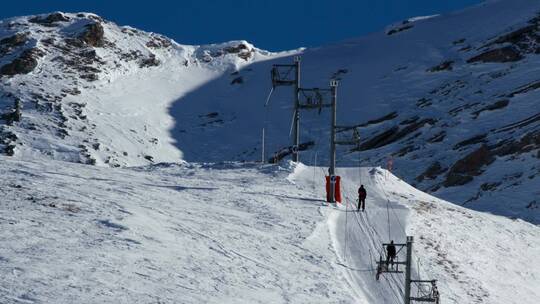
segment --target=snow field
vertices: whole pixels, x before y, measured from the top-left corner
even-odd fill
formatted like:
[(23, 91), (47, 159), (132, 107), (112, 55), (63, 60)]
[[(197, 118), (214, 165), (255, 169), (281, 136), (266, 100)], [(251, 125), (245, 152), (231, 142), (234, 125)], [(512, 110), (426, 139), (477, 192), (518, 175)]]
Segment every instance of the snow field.
[(319, 209), (322, 202), (310, 193), (298, 188), (285, 179), (289, 169), (234, 164), (212, 165), (169, 164), (137, 169), (112, 169), (57, 162), (24, 162), (2, 157), (0, 168), (3, 178), (0, 182), (2, 208), (0, 214), (2, 244), (0, 248), (1, 296), (3, 303), (201, 303), (353, 303), (348, 289), (343, 287), (341, 274), (336, 271), (336, 258), (325, 220)]

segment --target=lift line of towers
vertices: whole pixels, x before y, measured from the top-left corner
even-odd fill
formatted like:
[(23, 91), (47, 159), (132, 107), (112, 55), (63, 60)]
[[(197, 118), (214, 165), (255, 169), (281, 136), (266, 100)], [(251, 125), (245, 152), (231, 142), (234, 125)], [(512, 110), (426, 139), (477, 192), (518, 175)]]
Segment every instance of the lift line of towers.
[[(292, 86), (294, 106), (292, 129), (293, 142), (291, 147), (287, 148), (287, 154), (292, 154), (292, 160), (298, 163), (301, 150), (307, 149), (307, 145), (300, 144), (300, 110), (317, 110), (321, 112), (323, 108), (331, 108), (330, 145), (330, 160), (327, 180), (330, 182), (327, 195), (327, 202), (336, 203), (336, 189), (339, 185), (339, 177), (335, 176), (336, 158), (336, 145), (352, 145), (358, 147), (360, 143), (359, 130), (353, 126), (338, 126), (336, 113), (338, 80), (330, 79), (330, 88), (300, 88), (300, 57), (295, 55), (293, 64), (274, 64), (271, 71), (272, 90), (270, 96), (276, 87), (285, 86)], [(394, 261), (391, 266), (381, 255), (377, 265), (376, 280), (384, 273), (404, 273), (398, 267), (405, 264), (405, 282), (404, 303), (409, 304), (413, 302), (428, 302), (440, 304), (440, 297), (435, 280), (411, 280), (412, 249), (413, 237), (408, 235), (404, 244), (393, 244), (397, 249), (398, 254), (404, 248), (406, 248), (406, 261)], [(344, 132), (352, 131), (351, 139), (341, 140), (336, 140), (336, 133)], [(411, 287), (414, 283), (416, 287), (416, 296), (411, 296)], [(264, 128), (263, 131), (263, 139), (262, 160), (264, 163)], [(390, 244), (382, 243), (383, 249)], [(280, 160), (274, 157), (275, 161)]]

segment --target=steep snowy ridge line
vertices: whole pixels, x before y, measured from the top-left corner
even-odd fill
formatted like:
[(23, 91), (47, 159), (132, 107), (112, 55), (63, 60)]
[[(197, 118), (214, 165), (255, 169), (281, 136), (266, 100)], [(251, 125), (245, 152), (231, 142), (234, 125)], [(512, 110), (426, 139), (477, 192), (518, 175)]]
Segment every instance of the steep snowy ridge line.
[(159, 34), (145, 32), (126, 26), (122, 27), (89, 13), (67, 14), (62, 12), (42, 15), (12, 18), (0, 23), (0, 62), (2, 82), (0, 86), (0, 125), (2, 132), (0, 150), (7, 154), (21, 157), (45, 158), (112, 166), (128, 166), (149, 164), (155, 161), (178, 161), (183, 156), (169, 133), (176, 119), (167, 113), (171, 105), (191, 90), (195, 90), (223, 74), (234, 72), (249, 63), (287, 55), (293, 52), (273, 53), (258, 49), (244, 40), (218, 44), (195, 46), (181, 45)]

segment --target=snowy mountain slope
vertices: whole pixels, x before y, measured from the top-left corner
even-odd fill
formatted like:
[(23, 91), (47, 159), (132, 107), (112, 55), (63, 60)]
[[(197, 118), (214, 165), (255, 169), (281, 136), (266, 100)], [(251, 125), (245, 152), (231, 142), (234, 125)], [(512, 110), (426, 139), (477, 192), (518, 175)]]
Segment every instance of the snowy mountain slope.
[[(180, 45), (161, 35), (145, 32), (129, 27), (120, 27), (95, 15), (86, 13), (73, 14), (53, 13), (51, 14), (8, 19), (0, 22), (0, 73), (2, 77), (0, 107), (2, 114), (0, 118), (3, 133), (1, 150), (8, 155), (42, 157), (94, 164), (107, 164), (111, 166), (127, 166), (147, 164), (153, 161), (178, 161), (182, 153), (175, 147), (168, 131), (174, 123), (174, 119), (167, 114), (169, 105), (187, 92), (230, 70), (235, 70), (248, 63), (279, 55), (257, 49), (245, 41), (233, 41), (221, 44), (201, 46), (190, 46)], [(17, 107), (20, 114), (15, 113)]]
[[(351, 285), (361, 287), (360, 297), (363, 303), (402, 303), (404, 276), (383, 274), (380, 281), (375, 281), (375, 263), (382, 249), (381, 243), (391, 240), (402, 243), (407, 235), (414, 235), (413, 254), (413, 279), (437, 279), (442, 303), (536, 303), (540, 297), (540, 267), (530, 260), (540, 254), (539, 227), (520, 220), (510, 220), (504, 217), (473, 211), (439, 199), (415, 189), (387, 171), (379, 168), (341, 168), (337, 171), (344, 179), (344, 203), (339, 210), (328, 210), (327, 214), (332, 237), (347, 279)], [(290, 177), (299, 187), (311, 188), (314, 181), (324, 180), (324, 172), (321, 168), (298, 166)], [(364, 184), (368, 190), (368, 196), (365, 213), (352, 212), (356, 209), (356, 192), (358, 184)], [(325, 196), (320, 186), (312, 190), (320, 196)], [(413, 288), (413, 297), (417, 291)], [(405, 258), (401, 251), (401, 259)]]
[[(392, 156), (396, 174), (421, 189), (471, 208), (538, 223), (540, 219), (537, 197), (540, 171), (538, 94), (538, 65), (540, 5), (534, 0), (501, 0), (487, 2), (460, 12), (427, 18), (414, 18), (365, 37), (318, 48), (273, 54), (258, 49), (243, 41), (206, 46), (183, 46), (159, 35), (119, 26), (91, 14), (55, 14), (15, 18), (2, 22), (0, 64), (2, 70), (0, 132), (2, 151), (20, 158), (37, 157), (113, 166), (130, 166), (182, 159), (199, 162), (228, 160), (251, 161), (261, 159), (261, 130), (266, 127), (266, 158), (290, 144), (291, 91), (281, 88), (274, 93), (268, 108), (262, 106), (270, 89), (269, 70), (273, 63), (290, 63), (293, 55), (302, 54), (302, 87), (326, 87), (330, 78), (339, 78), (338, 120), (340, 124), (358, 125), (363, 142), (359, 148), (341, 147), (338, 160), (340, 165), (382, 165)], [(302, 142), (314, 141), (314, 146), (301, 157), (303, 161), (314, 164), (328, 161), (328, 113), (302, 113)]]
[(1, 279), (0, 295), (3, 303), (172, 303), (353, 303), (352, 298), (343, 286), (341, 277), (336, 270), (335, 257), (323, 216), (318, 209), (322, 202), (284, 179), (291, 171), (279, 168), (232, 164), (212, 165), (180, 164), (160, 165), (138, 169), (114, 169), (59, 162), (24, 162), (2, 157), (0, 189), (2, 194), (0, 263)]
[(245, 303), (398, 303), (403, 276), (384, 277), (378, 282), (374, 280), (373, 259), (388, 234), (386, 199), (391, 209), (390, 238), (400, 240), (407, 233), (415, 236), (415, 260), (420, 257), (422, 277), (438, 279), (443, 303), (534, 303), (538, 297), (539, 269), (533, 261), (539, 253), (539, 228), (529, 223), (472, 211), (436, 199), (411, 187), (381, 169), (339, 169), (346, 181), (344, 195), (349, 201), (358, 182), (366, 184), (369, 194), (366, 214), (347, 213), (344, 207), (333, 208), (323, 205), (320, 183), (324, 169), (318, 167), (293, 166), (283, 167), (233, 163), (215, 164), (168, 164), (128, 169), (115, 169), (51, 161), (22, 161), (0, 156), (2, 207), (0, 211), (2, 244), (0, 248), (1, 294), (3, 303), (97, 303)]
[[(338, 91), (338, 125), (358, 125), (363, 143), (358, 148), (342, 147), (338, 159), (339, 165), (386, 165), (387, 158), (393, 158), (395, 172), (417, 187), (471, 208), (540, 223), (540, 210), (538, 204), (540, 167), (537, 74), (540, 62), (538, 55), (540, 36), (539, 22), (540, 4), (536, 1), (493, 1), (459, 12), (395, 25), (380, 33), (302, 52), (301, 82), (303, 87), (327, 87), (330, 77), (342, 79)], [(189, 93), (171, 108), (171, 114), (178, 122), (172, 132), (186, 160), (197, 161), (230, 159), (241, 160), (260, 160), (262, 128), (266, 129), (266, 158), (291, 144), (292, 92), (287, 88), (277, 88), (267, 109), (262, 106), (270, 90), (269, 72), (272, 64), (293, 62), (291, 57), (250, 64), (234, 75), (225, 75)], [(301, 113), (302, 142), (315, 142), (314, 147), (300, 158), (305, 163), (327, 162), (329, 115), (325, 109), (320, 115), (315, 111)], [(201, 125), (199, 116), (212, 106), (221, 123)], [(234, 83), (235, 77), (242, 77), (242, 83)], [(345, 138), (351, 134), (338, 134)]]

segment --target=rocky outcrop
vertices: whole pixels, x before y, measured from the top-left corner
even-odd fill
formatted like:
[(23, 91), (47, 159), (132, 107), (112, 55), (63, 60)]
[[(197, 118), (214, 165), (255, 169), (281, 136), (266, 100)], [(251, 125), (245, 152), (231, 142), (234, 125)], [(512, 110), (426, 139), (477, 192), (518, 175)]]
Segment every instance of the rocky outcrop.
[(395, 126), (385, 131), (362, 144), (358, 148), (353, 150), (363, 151), (378, 148), (390, 144), (399, 140), (403, 138), (417, 130), (427, 124), (433, 124), (437, 121), (435, 119), (427, 118), (421, 120), (415, 121), (409, 124), (404, 127)]
[(151, 38), (146, 44), (147, 47), (156, 49), (163, 48), (168, 48), (172, 46), (172, 42), (168, 38), (158, 35), (153, 35)]
[(448, 60), (428, 69), (427, 68), (427, 72), (435, 72), (446, 71), (450, 71), (454, 68), (452, 68), (454, 61), (450, 60)]
[(103, 26), (98, 22), (90, 24), (89, 24), (84, 27), (86, 28), (84, 32), (80, 34), (78, 38), (87, 45), (95, 47), (102, 47), (105, 45), (104, 32)]
[(57, 21), (58, 22), (65, 22), (70, 21), (70, 18), (59, 12), (49, 14), (46, 18), (36, 17), (29, 19), (29, 22), (39, 24), (45, 26), (56, 26)]
[(230, 54), (237, 54), (237, 56), (247, 61), (248, 59), (252, 57), (253, 53), (253, 50), (249, 48), (246, 44), (242, 43), (239, 44), (235, 46), (231, 46), (223, 48), (223, 52)]
[(526, 93), (540, 88), (540, 81), (535, 81), (520, 87), (516, 89), (512, 92), (506, 96), (510, 98), (513, 97), (517, 95)]
[[(512, 155), (516, 155), (530, 152), (540, 148), (540, 130), (528, 132), (520, 140), (506, 140), (491, 146), (483, 145), (455, 163), (450, 169), (443, 184), (446, 187), (450, 187), (463, 185), (473, 180), (474, 176), (481, 175), (483, 167), (488, 165), (495, 161), (495, 157), (502, 157)], [(475, 142), (484, 141), (485, 134), (469, 139)]]
[(532, 131), (524, 135), (521, 139), (517, 140), (505, 141), (493, 147), (493, 154), (499, 156), (505, 156), (509, 155), (526, 153), (540, 148), (540, 130), (535, 130), (537, 131)]
[(35, 69), (38, 64), (38, 59), (44, 55), (43, 51), (37, 48), (34, 48), (23, 51), (19, 57), (13, 60), (12, 62), (5, 65), (0, 68), (0, 75), (12, 76), (19, 74), (27, 74), (31, 72)]
[(422, 174), (416, 177), (416, 181), (421, 182), (426, 179), (432, 180), (436, 178), (439, 175), (443, 173), (447, 170), (449, 170), (447, 168), (443, 168), (439, 161), (435, 161), (437, 162), (432, 163)]
[(499, 48), (487, 51), (482, 53), (467, 60), (467, 63), (483, 62), (484, 63), (498, 63), (513, 62), (521, 60), (523, 57), (519, 51), (515, 47), (511, 46), (507, 46), (505, 47)]
[(0, 40), (0, 56), (4, 55), (5, 54), (15, 48), (24, 45), (28, 40), (29, 33), (23, 32), (25, 33), (21, 32), (8, 37), (4, 38)]
[(155, 54), (149, 54), (149, 56), (147, 57), (142, 59), (139, 64), (139, 67), (143, 68), (148, 67), (159, 66), (161, 62), (160, 61), (160, 60), (156, 58)]
[(457, 144), (454, 145), (453, 149), (456, 150), (466, 146), (475, 144), (480, 143), (482, 143), (486, 141), (487, 134), (479, 134), (481, 135), (474, 136), (470, 138), (457, 143)]
[(496, 102), (471, 113), (472, 114), (474, 119), (478, 118), (478, 117), (482, 112), (487, 111), (492, 111), (504, 108), (509, 105), (509, 101), (508, 99), (504, 99)]
[[(289, 147), (282, 148), (282, 149), (274, 153), (272, 157), (268, 159), (269, 164), (270, 163), (277, 163), (281, 160), (294, 152), (293, 150), (293, 146), (289, 146)], [(315, 145), (315, 141), (310, 141), (299, 144), (298, 149), (298, 151), (304, 151)]]
[(446, 187), (451, 187), (456, 186), (463, 185), (473, 180), (473, 177), (482, 174), (481, 168), (485, 166), (491, 164), (495, 159), (491, 152), (486, 145), (484, 145), (467, 155), (463, 158), (457, 161), (450, 169), (443, 184)]
[(399, 25), (387, 31), (386, 34), (390, 36), (410, 29), (414, 27), (413, 23), (407, 20), (405, 20)]

